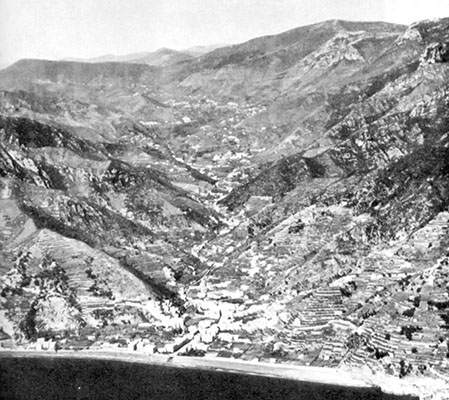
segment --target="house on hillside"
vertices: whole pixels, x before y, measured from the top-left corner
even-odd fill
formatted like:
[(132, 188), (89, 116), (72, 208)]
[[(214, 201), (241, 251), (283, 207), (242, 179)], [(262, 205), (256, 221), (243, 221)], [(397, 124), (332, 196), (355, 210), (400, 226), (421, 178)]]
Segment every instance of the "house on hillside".
[(14, 347), (15, 345), (14, 341), (11, 336), (10, 336), (6, 333), (0, 328), (0, 348), (5, 349), (10, 349)]

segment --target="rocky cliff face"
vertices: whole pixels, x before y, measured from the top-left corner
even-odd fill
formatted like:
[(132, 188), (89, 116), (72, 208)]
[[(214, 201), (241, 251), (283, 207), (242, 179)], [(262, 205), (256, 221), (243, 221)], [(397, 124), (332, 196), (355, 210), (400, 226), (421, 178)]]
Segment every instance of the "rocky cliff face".
[(62, 63), (24, 60), (0, 73), (0, 169), (2, 177), (1, 236), (3, 307), (17, 337), (26, 341), (50, 331), (94, 328), (103, 333), (115, 326), (147, 324), (152, 340), (166, 344), (178, 330), (162, 338), (155, 327), (174, 328), (167, 321), (177, 321), (177, 329), (202, 332), (200, 343), (188, 351), (229, 351), (242, 358), (276, 359), (304, 364), (366, 366), (398, 375), (447, 372), (447, 275), (449, 183), (449, 65), (447, 61), (448, 19), (419, 22), (409, 27), (388, 24), (330, 21), (220, 49), (198, 58), (154, 69), (143, 65)]

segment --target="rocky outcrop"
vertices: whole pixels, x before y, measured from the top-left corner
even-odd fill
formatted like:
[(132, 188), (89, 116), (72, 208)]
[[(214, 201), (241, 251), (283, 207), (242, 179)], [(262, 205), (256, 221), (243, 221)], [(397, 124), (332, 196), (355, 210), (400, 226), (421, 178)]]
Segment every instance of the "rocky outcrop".
[(445, 42), (441, 43), (434, 43), (428, 46), (425, 51), (421, 58), (422, 62), (431, 63), (429, 64), (436, 63), (444, 63), (449, 62), (449, 43)]

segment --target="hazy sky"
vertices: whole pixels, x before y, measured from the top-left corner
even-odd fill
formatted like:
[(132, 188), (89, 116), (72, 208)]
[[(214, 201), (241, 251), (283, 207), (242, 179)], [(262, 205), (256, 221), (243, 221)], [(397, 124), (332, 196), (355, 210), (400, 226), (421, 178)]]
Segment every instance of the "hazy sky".
[(139, 51), (152, 51), (162, 47), (181, 49), (197, 45), (224, 43), (239, 43), (258, 36), (277, 33), (296, 27), (329, 19), (368, 20), (380, 20), (408, 24), (417, 20), (442, 17), (449, 17), (449, 0), (0, 0), (0, 65), (22, 58), (37, 58), (58, 59), (69, 56), (85, 58), (108, 54), (124, 54)]

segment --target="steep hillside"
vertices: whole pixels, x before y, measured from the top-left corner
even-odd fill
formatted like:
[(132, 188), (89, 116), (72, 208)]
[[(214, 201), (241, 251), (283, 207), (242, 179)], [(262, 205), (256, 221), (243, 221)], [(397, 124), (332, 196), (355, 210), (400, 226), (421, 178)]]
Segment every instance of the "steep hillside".
[[(135, 167), (112, 156), (103, 143), (93, 143), (79, 138), (60, 126), (43, 124), (27, 118), (2, 117), (0, 121), (0, 165), (3, 187), (1, 266), (4, 283), (4, 306), (15, 324), (14, 333), (17, 338), (31, 339), (41, 332), (92, 327), (118, 320), (123, 311), (118, 304), (122, 301), (138, 298), (140, 304), (150, 300), (155, 303), (143, 313), (132, 307), (127, 307), (135, 322), (146, 322), (152, 314), (164, 315), (156, 303), (164, 299), (179, 302), (176, 291), (166, 286), (176, 276), (186, 282), (203, 269), (202, 262), (188, 252), (189, 242), (208, 235), (208, 231), (219, 226), (219, 215), (201, 205), (183, 189), (174, 185), (164, 173), (148, 167)], [(53, 283), (29, 287), (31, 282), (38, 281), (44, 272)], [(62, 292), (58, 290), (60, 278), (64, 281)], [(189, 238), (191, 233), (192, 237), (181, 244), (176, 238)], [(102, 320), (105, 308), (109, 319)], [(21, 279), (10, 278), (19, 274)], [(25, 295), (27, 302), (20, 300)], [(54, 322), (46, 321), (47, 316)]]

